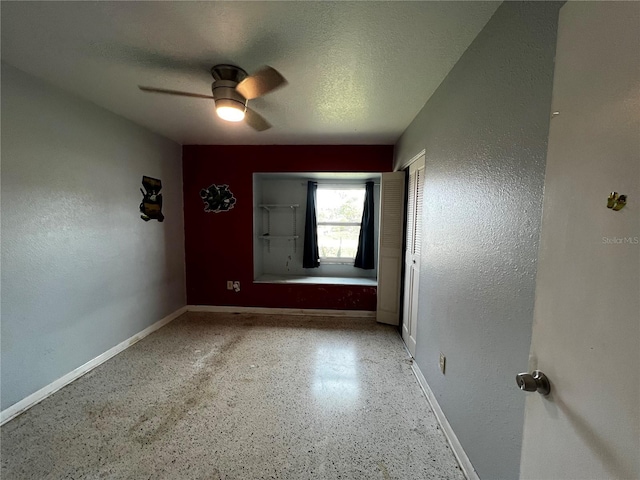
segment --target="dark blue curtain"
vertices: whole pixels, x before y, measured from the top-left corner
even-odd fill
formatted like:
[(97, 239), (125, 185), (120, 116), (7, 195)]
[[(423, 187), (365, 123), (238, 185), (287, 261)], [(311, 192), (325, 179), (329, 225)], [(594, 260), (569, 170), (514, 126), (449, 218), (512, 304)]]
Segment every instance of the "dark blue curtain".
[(374, 269), (375, 265), (374, 248), (375, 248), (374, 235), (374, 196), (373, 192), (374, 182), (367, 182), (365, 186), (365, 196), (363, 213), (359, 238), (358, 248), (355, 260), (354, 266), (363, 269)]
[(316, 182), (308, 181), (305, 227), (305, 232), (303, 256), (303, 268), (315, 268), (319, 267), (319, 252), (317, 234), (316, 194), (317, 186)]

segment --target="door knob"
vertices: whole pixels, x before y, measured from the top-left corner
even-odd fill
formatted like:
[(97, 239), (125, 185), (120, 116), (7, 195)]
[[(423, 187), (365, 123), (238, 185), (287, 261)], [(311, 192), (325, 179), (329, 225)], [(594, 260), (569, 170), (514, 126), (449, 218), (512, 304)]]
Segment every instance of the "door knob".
[(521, 390), (534, 392), (536, 391), (542, 395), (548, 395), (551, 389), (549, 380), (540, 370), (536, 370), (531, 373), (533, 374), (525, 373), (521, 373), (516, 376), (516, 380), (518, 385)]

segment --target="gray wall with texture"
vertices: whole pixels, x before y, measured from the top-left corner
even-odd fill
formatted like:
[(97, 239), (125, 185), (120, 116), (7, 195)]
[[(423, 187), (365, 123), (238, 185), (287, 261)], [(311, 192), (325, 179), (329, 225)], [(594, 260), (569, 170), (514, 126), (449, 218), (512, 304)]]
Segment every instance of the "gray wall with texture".
[[(527, 369), (533, 313), (537, 255), (541, 213), (559, 3), (537, 2), (504, 2), (401, 137), (395, 149), (395, 168), (401, 168), (413, 155), (426, 148), (424, 230), (421, 266), (416, 361), (481, 479), (518, 479), (525, 397), (516, 387), (515, 374)], [(446, 376), (439, 372), (438, 361), (440, 351), (447, 356)]]
[[(2, 167), (1, 189), (2, 211), (2, 316), (1, 320), (2, 360), (1, 406), (5, 409), (185, 305), (184, 240), (182, 197), (181, 147), (91, 103), (68, 94), (3, 62), (2, 67), (1, 141)], [(139, 190), (143, 174), (162, 179), (165, 222), (141, 221), (138, 210), (142, 197)]]

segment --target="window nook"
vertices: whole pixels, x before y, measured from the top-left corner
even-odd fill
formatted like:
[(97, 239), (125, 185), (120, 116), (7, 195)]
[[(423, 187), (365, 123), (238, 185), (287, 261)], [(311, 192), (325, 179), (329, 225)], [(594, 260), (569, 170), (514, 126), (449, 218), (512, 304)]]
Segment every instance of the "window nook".
[[(377, 286), (377, 259), (380, 201), (380, 174), (372, 173), (255, 173), (253, 181), (254, 225), (254, 283), (340, 284)], [(368, 249), (373, 250), (373, 268), (359, 268), (354, 265), (359, 247), (367, 181), (371, 183), (372, 207), (366, 216), (368, 226), (373, 219), (373, 245), (367, 244)], [(318, 260), (316, 268), (312, 259), (307, 263), (311, 268), (303, 266), (305, 239), (314, 229), (317, 236), (316, 247)], [(317, 185), (315, 196), (317, 203), (311, 213), (307, 212), (308, 182)], [(307, 218), (315, 219), (316, 225), (308, 225)]]

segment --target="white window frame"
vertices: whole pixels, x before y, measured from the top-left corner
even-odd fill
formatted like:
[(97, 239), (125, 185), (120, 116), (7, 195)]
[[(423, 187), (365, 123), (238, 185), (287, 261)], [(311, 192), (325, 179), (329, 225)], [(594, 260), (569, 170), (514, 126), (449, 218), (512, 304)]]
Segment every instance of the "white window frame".
[[(366, 187), (365, 184), (357, 183), (341, 183), (339, 184), (317, 183), (317, 189), (338, 190), (360, 190), (364, 191)], [(349, 265), (353, 265), (355, 261), (355, 257), (324, 257), (320, 256), (319, 258), (320, 264)], [(361, 226), (363, 222), (323, 222), (317, 221), (317, 226)], [(317, 216), (318, 205), (316, 205), (316, 214)]]

